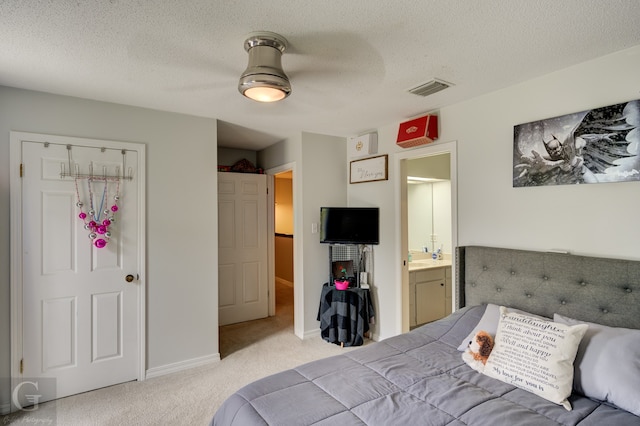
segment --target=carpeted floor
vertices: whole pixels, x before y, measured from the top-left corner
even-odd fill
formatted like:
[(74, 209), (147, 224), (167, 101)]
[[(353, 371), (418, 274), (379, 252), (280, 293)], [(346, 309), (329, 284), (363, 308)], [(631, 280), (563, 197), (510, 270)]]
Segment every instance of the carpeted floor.
[(222, 402), (237, 389), (254, 380), (313, 360), (342, 353), (355, 348), (344, 348), (325, 342), (319, 337), (301, 340), (293, 334), (293, 288), (278, 283), (276, 297), (276, 316), (265, 319), (220, 327), (220, 345), (221, 361), (211, 364), (139, 382), (130, 382), (77, 395), (42, 404), (36, 412), (16, 413), (0, 418), (0, 424), (99, 425), (206, 425)]

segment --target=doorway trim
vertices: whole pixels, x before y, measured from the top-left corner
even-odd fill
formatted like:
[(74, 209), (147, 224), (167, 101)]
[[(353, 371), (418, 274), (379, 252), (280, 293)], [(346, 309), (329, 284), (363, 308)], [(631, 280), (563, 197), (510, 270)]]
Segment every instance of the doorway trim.
[[(297, 220), (299, 208), (297, 204), (297, 186), (298, 188), (296, 165), (295, 161), (264, 170), (269, 175), (274, 175), (288, 171), (292, 171), (292, 183), (293, 225), (293, 256), (294, 278), (293, 289), (294, 287), (294, 322), (293, 326), (295, 335), (302, 339), (304, 338), (304, 322), (303, 275), (302, 266), (296, 263), (296, 259), (302, 259), (302, 255), (299, 251), (302, 246), (298, 237), (303, 232), (298, 228), (300, 221)], [(272, 215), (269, 221), (269, 227), (270, 241), (269, 245), (270, 257), (270, 275), (274, 279), (270, 283), (269, 293), (270, 301), (273, 305), (275, 310), (275, 250), (274, 246), (275, 220), (274, 214), (275, 210), (275, 196), (269, 199), (270, 204), (269, 209)]]
[[(394, 179), (399, 183), (395, 192), (396, 218), (396, 245), (399, 249), (396, 254), (396, 264), (401, 266), (397, 270), (396, 282), (402, 283), (396, 290), (396, 333), (398, 334), (409, 331), (409, 288), (408, 255), (407, 217), (406, 213), (407, 203), (406, 160), (414, 159), (448, 153), (450, 157), (451, 207), (452, 266), (456, 264), (455, 248), (458, 243), (458, 232), (457, 195), (458, 190), (457, 177), (457, 140), (430, 145), (422, 148), (399, 152), (394, 155)], [(457, 304), (457, 297), (456, 292), (452, 290), (452, 312)], [(452, 267), (452, 283), (456, 283), (456, 274), (455, 267)]]
[(139, 241), (138, 258), (139, 269), (138, 332), (139, 339), (138, 346), (139, 355), (137, 373), (137, 381), (145, 380), (146, 358), (146, 239), (145, 235), (146, 223), (146, 156), (145, 151), (146, 147), (143, 143), (125, 142), (110, 140), (89, 139), (85, 138), (11, 131), (10, 136), (10, 246), (11, 250), (10, 269), (10, 292), (11, 368), (11, 390), (16, 386), (22, 376), (20, 369), (20, 362), (22, 358), (23, 308), (22, 289), (23, 285), (22, 264), (23, 260), (22, 231), (22, 182), (20, 172), (22, 160), (22, 141), (78, 145), (90, 147), (101, 148), (107, 143), (111, 146), (138, 152), (138, 195), (139, 199), (138, 236)]

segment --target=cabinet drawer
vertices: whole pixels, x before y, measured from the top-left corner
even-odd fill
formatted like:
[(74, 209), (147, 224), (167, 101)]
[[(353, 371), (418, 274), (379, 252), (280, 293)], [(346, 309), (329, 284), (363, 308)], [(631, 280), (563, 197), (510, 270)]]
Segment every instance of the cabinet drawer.
[(431, 268), (433, 269), (428, 269), (415, 271), (416, 276), (415, 277), (415, 283), (437, 280), (445, 280), (445, 268)]

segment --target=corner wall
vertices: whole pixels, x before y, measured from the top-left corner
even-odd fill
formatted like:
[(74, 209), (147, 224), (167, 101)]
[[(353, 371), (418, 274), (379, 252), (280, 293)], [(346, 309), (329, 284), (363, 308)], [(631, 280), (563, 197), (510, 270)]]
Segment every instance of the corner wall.
[(299, 139), (292, 139), (284, 141), (258, 152), (258, 164), (265, 169), (275, 168), (286, 164), (295, 164), (293, 180), (294, 228), (294, 266), (295, 334), (301, 338), (319, 333), (317, 315), (322, 285), (328, 281), (328, 246), (319, 243), (319, 233), (312, 233), (312, 223), (319, 223), (320, 206), (346, 206), (346, 189), (343, 183), (347, 181), (345, 160), (346, 156), (346, 143), (345, 138), (308, 133), (302, 133)]
[(302, 209), (296, 212), (296, 221), (301, 222), (302, 248), (303, 252), (305, 297), (304, 303), (305, 309), (304, 315), (305, 335), (319, 333), (317, 317), (321, 292), (323, 284), (329, 281), (329, 261), (328, 246), (319, 242), (319, 232), (312, 233), (312, 224), (317, 223), (320, 228), (320, 206), (344, 206), (346, 201), (346, 194), (343, 183), (348, 180), (345, 163), (346, 153), (346, 138), (328, 136), (309, 133), (303, 133), (302, 140), (302, 194), (303, 204)]
[(634, 215), (640, 210), (640, 182), (609, 183), (518, 188), (512, 188), (513, 164), (513, 129), (514, 125), (623, 102), (640, 98), (640, 45), (636, 47), (550, 74), (546, 76), (451, 107), (441, 110), (443, 140), (458, 140), (459, 245), (479, 244), (536, 250), (563, 249), (575, 254), (632, 259), (640, 259), (640, 230)]
[[(147, 207), (146, 230), (147, 240), (147, 368), (158, 372), (175, 365), (219, 359), (217, 309), (211, 309), (218, 306), (217, 278), (217, 227), (201, 225), (217, 223), (217, 160), (217, 124), (215, 120), (0, 86), (0, 377), (10, 377), (10, 296), (9, 131), (19, 131), (145, 143), (147, 155)], [(9, 402), (10, 388), (0, 388), (0, 406)]]
[[(461, 103), (440, 109), (440, 137), (437, 143), (457, 141), (458, 239), (453, 245), (482, 245), (536, 250), (563, 249), (575, 254), (632, 259), (640, 259), (640, 229), (635, 218), (640, 208), (640, 182), (523, 188), (512, 188), (513, 125), (623, 102), (640, 98), (640, 45), (626, 50), (609, 55)], [(390, 154), (389, 181), (352, 185), (347, 184), (349, 205), (376, 205), (381, 207), (381, 244), (374, 248), (375, 261), (373, 282), (377, 289), (377, 324), (380, 338), (390, 337), (401, 329), (396, 279), (402, 266), (394, 264), (400, 250), (394, 231), (398, 222), (394, 197), (400, 186), (395, 180), (393, 154), (408, 151), (394, 145), (399, 123), (378, 128), (379, 154)]]

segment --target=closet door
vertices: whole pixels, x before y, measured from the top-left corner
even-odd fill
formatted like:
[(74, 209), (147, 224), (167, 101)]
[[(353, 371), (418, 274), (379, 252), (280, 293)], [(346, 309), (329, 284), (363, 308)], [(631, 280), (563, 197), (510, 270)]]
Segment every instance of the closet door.
[(219, 172), (218, 177), (218, 213), (219, 275), (218, 279), (219, 297), (219, 324), (224, 325), (268, 317), (268, 279), (267, 212), (267, 175)]

